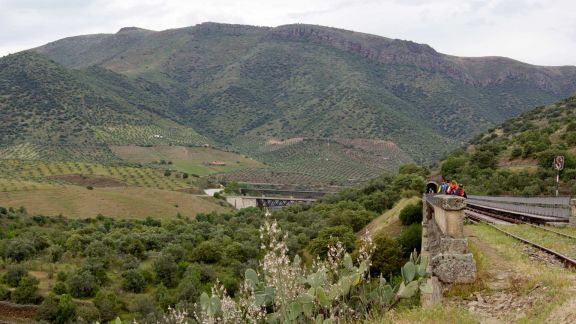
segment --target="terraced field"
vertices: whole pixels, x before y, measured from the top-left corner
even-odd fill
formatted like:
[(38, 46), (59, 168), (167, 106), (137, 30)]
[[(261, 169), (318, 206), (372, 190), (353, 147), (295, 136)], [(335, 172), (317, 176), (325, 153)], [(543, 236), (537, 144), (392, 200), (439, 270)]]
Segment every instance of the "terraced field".
[[(258, 170), (252, 170), (225, 176), (229, 178), (240, 179), (245, 176), (241, 181), (256, 182), (260, 179), (269, 177), (266, 173), (294, 174), (295, 178), (307, 177), (316, 182), (338, 184), (352, 184), (362, 182), (374, 177), (384, 172), (394, 172), (401, 164), (411, 162), (411, 158), (400, 149), (392, 142), (381, 140), (357, 139), (348, 140), (340, 139), (317, 139), (297, 138), (281, 140), (247, 137), (242, 137), (232, 143), (232, 147), (267, 164), (270, 168), (260, 175)], [(287, 177), (285, 181), (294, 181)]]
[(32, 214), (55, 215), (64, 215), (68, 217), (93, 217), (100, 214), (110, 217), (125, 218), (144, 218), (150, 216), (158, 218), (182, 216), (193, 217), (198, 213), (208, 213), (214, 211), (225, 211), (228, 207), (222, 202), (210, 197), (198, 197), (189, 193), (201, 192), (197, 185), (197, 177), (184, 177), (182, 172), (169, 172), (159, 169), (80, 162), (68, 162), (21, 160), (0, 160), (0, 206), (17, 208), (23, 206)]
[(0, 159), (33, 160), (68, 161), (90, 162), (115, 163), (122, 161), (112, 153), (108, 146), (103, 144), (83, 145), (64, 145), (26, 142), (16, 145), (0, 148)]
[(41, 184), (48, 184), (55, 185), (67, 183), (56, 176), (69, 175), (100, 176), (117, 180), (128, 186), (134, 186), (168, 190), (177, 190), (194, 187), (194, 178), (190, 177), (185, 179), (180, 172), (172, 172), (168, 174), (164, 170), (148, 168), (141, 168), (125, 166), (120, 166), (104, 165), (95, 163), (77, 162), (38, 161), (16, 160), (0, 160), (0, 177), (7, 185), (1, 189), (5, 191), (24, 190), (21, 188), (28, 188), (33, 189), (31, 184), (26, 185), (26, 181)]

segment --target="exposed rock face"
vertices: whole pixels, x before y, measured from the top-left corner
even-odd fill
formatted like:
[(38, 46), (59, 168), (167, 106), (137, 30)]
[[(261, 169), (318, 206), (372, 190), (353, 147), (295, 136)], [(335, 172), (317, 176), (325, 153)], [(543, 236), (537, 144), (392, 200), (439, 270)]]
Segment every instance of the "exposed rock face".
[(438, 277), (439, 280), (444, 283), (473, 283), (476, 278), (476, 265), (472, 253), (466, 254), (441, 254), (437, 255), (432, 259), (431, 264), (433, 271), (433, 275)]

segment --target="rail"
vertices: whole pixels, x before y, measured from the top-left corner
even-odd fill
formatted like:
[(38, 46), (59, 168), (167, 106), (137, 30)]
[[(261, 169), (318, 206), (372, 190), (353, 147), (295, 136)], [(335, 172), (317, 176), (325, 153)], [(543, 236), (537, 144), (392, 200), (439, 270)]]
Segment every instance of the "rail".
[(497, 210), (519, 213), (529, 216), (540, 216), (557, 218), (557, 219), (565, 221), (571, 217), (571, 197), (522, 197), (502, 196), (498, 197), (486, 196), (474, 196), (472, 195), (468, 197), (467, 205), (481, 207)]

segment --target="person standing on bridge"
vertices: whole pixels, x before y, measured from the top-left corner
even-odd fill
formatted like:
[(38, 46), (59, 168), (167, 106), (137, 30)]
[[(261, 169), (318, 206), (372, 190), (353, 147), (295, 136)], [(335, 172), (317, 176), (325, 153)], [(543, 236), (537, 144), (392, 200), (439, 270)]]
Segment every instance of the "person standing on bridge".
[(459, 184), (459, 186), (456, 192), (456, 195), (461, 196), (459, 197), (467, 198), (467, 195), (464, 188), (463, 184)]
[(439, 193), (443, 194), (446, 193), (447, 187), (448, 189), (449, 179), (447, 179), (447, 181), (446, 179), (442, 185), (439, 189)]

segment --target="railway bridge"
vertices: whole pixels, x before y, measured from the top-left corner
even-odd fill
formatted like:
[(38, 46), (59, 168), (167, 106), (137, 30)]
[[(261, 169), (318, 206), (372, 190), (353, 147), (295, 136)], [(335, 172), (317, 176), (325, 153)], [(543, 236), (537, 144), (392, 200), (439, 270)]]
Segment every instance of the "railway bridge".
[[(567, 267), (576, 269), (576, 258), (570, 247), (576, 245), (576, 237), (556, 229), (549, 225), (560, 226), (576, 225), (576, 199), (569, 197), (540, 197), (470, 196), (466, 199), (462, 197), (442, 194), (424, 194), (423, 199), (422, 243), (421, 254), (429, 258), (428, 272), (430, 276), (428, 282), (430, 289), (422, 295), (421, 301), (424, 306), (429, 306), (440, 302), (442, 294), (442, 285), (457, 283), (470, 283), (476, 280), (476, 266), (475, 261), (468, 248), (467, 239), (464, 234), (463, 227), (465, 219), (475, 222), (483, 222), (501, 232), (547, 253), (557, 258)], [(565, 251), (554, 250), (542, 243), (530, 241), (522, 237), (522, 233), (511, 233), (504, 227), (511, 224), (527, 224), (548, 237), (554, 236), (559, 241), (566, 242), (562, 245), (567, 247)]]
[(334, 191), (310, 190), (278, 188), (261, 188), (249, 187), (249, 188), (240, 188), (240, 195), (234, 196), (226, 196), (226, 201), (237, 209), (248, 208), (246, 207), (271, 208), (283, 207), (291, 204), (300, 203), (311, 203), (328, 194), (334, 193)]

